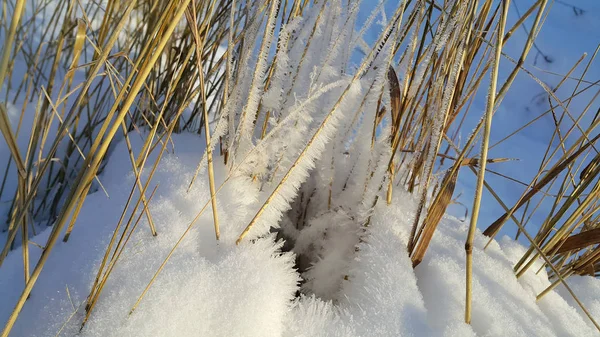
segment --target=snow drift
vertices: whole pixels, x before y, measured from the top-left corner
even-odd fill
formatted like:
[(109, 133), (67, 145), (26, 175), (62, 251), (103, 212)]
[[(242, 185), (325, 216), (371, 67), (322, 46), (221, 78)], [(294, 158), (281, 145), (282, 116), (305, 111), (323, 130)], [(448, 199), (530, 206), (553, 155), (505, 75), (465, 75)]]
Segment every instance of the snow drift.
[[(296, 298), (300, 280), (292, 253), (281, 253), (282, 244), (266, 229), (254, 240), (235, 246), (235, 239), (262, 197), (257, 184), (243, 178), (229, 179), (219, 196), (218, 203), (222, 216), (222, 240), (217, 244), (214, 239), (211, 213), (203, 214), (185, 238), (136, 310), (129, 316), (129, 311), (166, 255), (209, 197), (205, 177), (201, 177), (190, 193), (183, 192), (195, 169), (194, 160), (200, 153), (192, 144), (193, 134), (174, 137), (176, 151), (163, 159), (155, 178), (160, 187), (150, 205), (157, 227), (158, 237), (152, 237), (146, 223), (142, 223), (110, 278), (90, 319), (81, 332), (82, 336), (530, 336), (594, 336), (595, 331), (560, 288), (536, 304), (535, 294), (550, 284), (544, 271), (537, 275), (531, 271), (518, 282), (511, 268), (525, 248), (507, 238), (483, 251), (486, 238), (480, 234), (476, 236), (473, 323), (470, 327), (463, 323), (464, 301), (464, 241), (466, 225), (453, 218), (444, 219), (424, 260), (414, 271), (405, 249), (415, 204), (410, 194), (396, 193), (392, 206), (381, 204), (375, 208), (364, 242), (358, 244), (353, 258), (346, 262), (329, 258), (328, 268), (335, 272), (338, 263), (347, 263), (348, 274), (340, 280), (334, 279), (318, 287), (337, 290), (321, 298), (307, 293)], [(78, 334), (83, 313), (83, 305), (108, 240), (120, 215), (120, 207), (129, 194), (126, 187), (133, 182), (133, 174), (126, 171), (127, 148), (122, 144), (115, 149), (104, 177), (110, 198), (98, 193), (91, 195), (69, 242), (59, 244), (13, 331), (13, 336), (72, 336)], [(9, 255), (0, 277), (3, 301), (0, 307), (0, 320), (7, 318), (22, 287), (20, 254), (18, 249)], [(573, 286), (595, 315), (599, 307), (593, 296), (600, 285), (596, 279), (582, 276)], [(43, 244), (48, 229), (33, 240)]]

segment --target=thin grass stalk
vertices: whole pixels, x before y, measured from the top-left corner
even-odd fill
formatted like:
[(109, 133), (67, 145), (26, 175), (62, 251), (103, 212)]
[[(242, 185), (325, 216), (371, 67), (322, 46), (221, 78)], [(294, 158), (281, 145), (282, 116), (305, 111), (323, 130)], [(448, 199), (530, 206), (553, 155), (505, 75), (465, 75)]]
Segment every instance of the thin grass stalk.
[[(131, 221), (128, 222), (116, 247), (113, 255), (101, 280), (100, 279), (102, 269), (99, 269), (99, 273), (95, 282), (87, 299), (86, 310), (86, 314), (81, 324), (80, 331), (84, 327), (90, 316), (104, 287), (104, 286), (121, 255), (134, 232), (142, 216), (146, 210), (142, 210), (135, 223), (129, 232), (128, 229)], [(144, 209), (149, 208), (149, 203), (152, 199), (159, 185), (156, 185), (148, 199), (148, 203), (144, 205)], [(128, 235), (121, 246), (121, 242), (127, 233)], [(131, 217), (135, 216), (135, 211), (131, 213)], [(110, 251), (110, 247), (106, 250), (106, 255)], [(114, 230), (117, 234), (118, 228)], [(135, 185), (132, 190), (133, 192), (135, 189)]]
[(1, 91), (7, 74), (10, 56), (12, 52), (12, 46), (14, 42), (16, 32), (18, 27), (25, 8), (26, 0), (16, 0), (12, 17), (10, 27), (6, 36), (5, 36), (3, 49), (2, 58), (0, 62), (0, 93)]
[(473, 244), (479, 213), (484, 182), (485, 172), (487, 162), (489, 141), (491, 130), (493, 112), (496, 101), (496, 91), (502, 47), (502, 42), (509, 8), (510, 0), (502, 0), (502, 10), (496, 34), (495, 56), (493, 62), (486, 110), (485, 115), (485, 121), (480, 158), (480, 170), (478, 176), (472, 210), (472, 214), (467, 239), (465, 246), (466, 258), (466, 291), (465, 314), (465, 323), (471, 324), (472, 271), (473, 265)]
[[(235, 6), (236, 8), (235, 1), (237, 0), (232, 0), (231, 5), (231, 9), (230, 16), (228, 37), (227, 44), (227, 54), (225, 70), (224, 77), (225, 75), (225, 80), (223, 90), (221, 107), (226, 107), (228, 101), (231, 82), (232, 72), (233, 53), (234, 43), (234, 36), (235, 24), (234, 26)], [(225, 165), (227, 165), (229, 153), (230, 149), (227, 148), (223, 154), (223, 160)], [(230, 111), (228, 118), (228, 123), (233, 124), (234, 120), (232, 117), (233, 115)], [(227, 130), (230, 130), (233, 126), (229, 127), (228, 125)], [(264, 138), (264, 133), (261, 137), (261, 139)], [(230, 144), (227, 140), (225, 144)], [(228, 135), (229, 138), (234, 135)], [(268, 113), (266, 117), (268, 119)], [(287, 0), (286, 1), (287, 6)]]
[[(197, 28), (195, 3), (191, 2), (191, 13), (188, 11), (186, 16), (194, 37), (197, 57), (196, 56), (200, 86), (200, 93), (202, 101), (202, 106), (204, 122), (204, 127), (206, 144), (208, 176), (211, 199), (211, 204), (213, 216), (213, 221), (215, 233), (215, 237), (217, 241), (220, 239), (220, 234), (215, 187), (213, 162), (211, 141), (210, 132), (210, 127), (209, 123), (204, 79), (204, 75), (201, 56), (204, 48), (205, 34), (204, 39), (200, 38)], [(215, 1), (213, 0), (210, 7), (211, 15), (206, 19), (207, 23), (212, 14), (212, 9), (214, 5)], [(209, 32), (207, 28), (205, 32)]]

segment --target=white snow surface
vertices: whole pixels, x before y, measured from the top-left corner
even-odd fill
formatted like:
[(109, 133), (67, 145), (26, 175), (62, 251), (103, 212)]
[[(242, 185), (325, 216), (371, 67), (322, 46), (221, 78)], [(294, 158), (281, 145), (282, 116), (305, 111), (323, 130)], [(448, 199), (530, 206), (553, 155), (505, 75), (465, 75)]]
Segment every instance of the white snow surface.
[[(327, 301), (313, 295), (296, 297), (299, 281), (292, 253), (280, 253), (282, 242), (276, 242), (266, 227), (238, 246), (234, 242), (265, 196), (250, 179), (239, 177), (229, 179), (217, 196), (222, 236), (218, 245), (215, 239), (210, 208), (201, 216), (164, 268), (136, 310), (129, 316), (129, 311), (163, 260), (198, 212), (209, 200), (206, 175), (200, 176), (189, 193), (185, 192), (202, 150), (198, 135), (174, 135), (174, 150), (163, 158), (153, 181), (160, 185), (149, 207), (159, 233), (156, 238), (151, 235), (144, 217), (109, 279), (81, 336), (501, 336), (595, 336), (597, 332), (569, 295), (559, 288), (536, 303), (534, 296), (550, 284), (545, 273), (535, 274), (535, 267), (518, 281), (511, 268), (525, 248), (506, 237), (483, 251), (487, 239), (478, 232), (475, 239), (474, 262), (473, 316), (471, 325), (464, 324), (465, 252), (466, 224), (447, 216), (439, 226), (423, 262), (414, 271), (405, 248), (416, 203), (409, 194), (398, 191), (391, 205), (378, 203), (363, 241), (358, 245), (340, 292)], [(111, 197), (96, 192), (88, 197), (69, 241), (57, 244), (10, 336), (73, 336), (78, 334), (84, 311), (83, 307), (106, 247), (134, 180), (134, 175), (130, 173), (126, 146), (122, 142), (112, 154), (102, 179)], [(6, 321), (23, 287), (21, 253), (18, 247), (8, 257), (0, 272), (0, 322)], [(589, 277), (569, 278), (577, 294), (597, 318), (600, 313), (600, 281)], [(218, 163), (216, 168), (218, 187), (225, 179), (225, 169)], [(47, 229), (32, 240), (43, 245), (49, 233)], [(32, 246), (31, 253), (36, 256), (40, 251)], [(332, 260), (330, 268), (334, 270), (336, 261)], [(132, 145), (140, 147), (139, 140)]]

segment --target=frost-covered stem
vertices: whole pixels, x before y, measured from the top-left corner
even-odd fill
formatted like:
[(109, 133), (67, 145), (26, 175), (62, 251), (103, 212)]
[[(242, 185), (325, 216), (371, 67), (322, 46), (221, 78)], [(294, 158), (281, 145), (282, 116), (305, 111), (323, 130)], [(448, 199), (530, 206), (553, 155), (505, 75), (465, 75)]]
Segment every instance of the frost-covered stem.
[[(339, 37), (334, 41), (332, 46), (330, 47), (324, 60), (321, 64), (325, 65), (330, 63), (332, 57), (334, 57), (334, 52), (338, 47), (338, 43), (344, 42), (343, 34), (345, 33), (340, 33), (340, 37)], [(343, 32), (350, 24), (352, 19), (356, 15), (348, 15), (342, 27), (341, 31)], [(323, 66), (319, 68), (319, 71), (316, 76), (314, 82), (318, 83), (321, 75), (325, 67)], [(354, 13), (359, 5), (360, 2), (357, 2), (354, 6), (350, 8), (350, 13)]]
[(290, 87), (285, 95), (286, 99), (289, 97), (294, 88), (303, 65), (306, 58), (307, 52), (311, 44), (311, 42), (319, 25), (322, 15), (326, 7), (324, 2), (321, 7), (311, 31), (302, 53), (298, 66), (296, 67), (296, 71), (293, 78), (291, 82), (291, 86)]
[[(233, 48), (235, 43), (234, 38), (234, 30), (235, 22), (234, 24), (235, 8), (236, 4), (235, 0), (232, 0), (231, 7), (228, 39), (227, 52), (226, 64), (225, 71), (225, 79), (222, 100), (222, 106), (224, 109), (227, 105), (227, 101), (229, 94), (232, 71), (233, 53)], [(224, 163), (226, 166), (228, 158), (229, 150), (226, 148), (224, 152)], [(233, 119), (228, 117), (228, 123), (233, 123)], [(227, 130), (231, 129), (228, 125)], [(230, 115), (234, 115), (231, 112)], [(230, 138), (233, 135), (229, 135)]]
[(306, 156), (309, 150), (323, 131), (331, 119), (334, 113), (340, 106), (342, 101), (350, 90), (351, 87), (358, 77), (359, 71), (357, 73), (351, 82), (346, 88), (333, 107), (324, 119), (323, 121), (301, 152), (298, 157), (283, 177), (277, 186), (258, 211), (251, 221), (240, 235), (236, 241), (236, 244), (239, 244), (258, 220), (268, 205), (272, 202), (286, 182), (300, 165), (301, 160)]
[[(260, 100), (260, 95), (263, 91), (264, 87), (263, 81), (266, 73), (268, 53), (270, 49), (278, 13), (280, 6), (280, 0), (272, 1), (266, 25), (263, 39), (261, 44), (255, 71), (250, 86), (247, 102), (242, 111), (239, 128), (234, 141), (237, 151), (244, 140), (251, 141), (256, 114)], [(233, 151), (233, 148), (228, 151)], [(247, 137), (245, 140), (243, 137)]]
[(479, 161), (480, 165), (472, 210), (472, 214), (466, 244), (465, 242), (466, 260), (466, 291), (465, 314), (465, 322), (470, 325), (471, 319), (472, 275), (472, 269), (473, 259), (472, 254), (474, 237), (479, 213), (488, 153), (489, 138), (491, 131), (492, 118), (495, 105), (496, 91), (503, 38), (510, 0), (503, 0), (502, 5), (503, 6), (497, 33), (496, 38), (496, 44), (487, 103), (485, 114), (485, 120), (480, 157)]
[(258, 211), (251, 221), (237, 239), (235, 244), (239, 244), (258, 220), (267, 207), (277, 195), (286, 182), (299, 166), (301, 161), (318, 138), (334, 115), (334, 111), (338, 110), (343, 100), (350, 91), (351, 88), (356, 82), (366, 71), (370, 66), (382, 47), (386, 44), (391, 33), (400, 23), (404, 9), (405, 1), (403, 1), (394, 14), (394, 18), (388, 25), (377, 41), (375, 45), (381, 48), (374, 47), (368, 56), (363, 61), (350, 82), (336, 102), (325, 117), (323, 121), (285, 175), (277, 186)]
[[(282, 62), (280, 58), (287, 52), (290, 34), (285, 32), (289, 26), (284, 26), (283, 19), (286, 15), (285, 16), (285, 11), (287, 7), (287, 0), (286, 1), (283, 7), (282, 24), (282, 28), (280, 29), (280, 33), (279, 40), (277, 44), (277, 49), (270, 68), (269, 73), (265, 82), (264, 90), (265, 92), (270, 89), (274, 74), (280, 62)], [(264, 139), (267, 133), (268, 126), (271, 112), (267, 109), (264, 119), (262, 127), (260, 139)], [(262, 99), (259, 105), (258, 110), (260, 112), (262, 104)], [(291, 14), (288, 18), (288, 23), (285, 25), (289, 25)]]

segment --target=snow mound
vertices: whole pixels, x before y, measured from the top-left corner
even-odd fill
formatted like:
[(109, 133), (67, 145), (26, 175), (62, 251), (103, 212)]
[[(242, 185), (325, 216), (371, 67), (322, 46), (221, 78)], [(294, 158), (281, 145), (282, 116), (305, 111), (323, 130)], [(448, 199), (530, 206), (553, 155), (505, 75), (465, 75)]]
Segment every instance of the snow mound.
[[(295, 255), (282, 252), (283, 244), (266, 228), (236, 247), (235, 240), (266, 197), (257, 184), (244, 177), (226, 178), (225, 168), (217, 164), (217, 186), (225, 184), (217, 196), (222, 235), (219, 244), (215, 242), (210, 205), (183, 241), (131, 316), (130, 310), (164, 259), (199, 211), (209, 200), (206, 176), (200, 175), (191, 191), (185, 192), (201, 152), (188, 135), (176, 135), (175, 150), (161, 161), (153, 182), (161, 185), (149, 206), (159, 235), (151, 236), (145, 216), (112, 273), (89, 320), (80, 333), (85, 302), (108, 242), (135, 179), (128, 169), (127, 149), (123, 143), (115, 148), (103, 177), (110, 199), (98, 192), (88, 197), (69, 242), (57, 245), (12, 332), (12, 336), (286, 336), (569, 336), (595, 336), (596, 331), (566, 292), (558, 288), (537, 303), (534, 296), (550, 284), (544, 270), (536, 275), (534, 267), (518, 281), (511, 268), (526, 249), (506, 237), (482, 251), (487, 240), (480, 232), (476, 235), (474, 257), (473, 319), (471, 326), (463, 323), (466, 224), (448, 216), (440, 224), (423, 262), (414, 270), (405, 248), (416, 205), (411, 195), (397, 191), (391, 206), (378, 203), (358, 245), (337, 260), (329, 255), (330, 261), (318, 263), (317, 280), (326, 280), (327, 269), (333, 274), (347, 273), (338, 288), (318, 287), (325, 296), (297, 295), (300, 288)], [(23, 287), (21, 254), (18, 248), (9, 254), (0, 274), (0, 322), (6, 321)], [(577, 294), (595, 316), (600, 315), (600, 281), (589, 277), (574, 277), (569, 280)], [(48, 229), (32, 240), (43, 245), (48, 234)], [(339, 231), (327, 235), (342, 235), (345, 224), (339, 223)], [(38, 258), (39, 250), (32, 249), (32, 259)], [(326, 221), (337, 221), (334, 215)]]
[[(464, 244), (468, 229), (466, 224), (452, 217), (445, 217), (436, 232), (423, 262), (413, 271), (411, 262), (405, 250), (414, 213), (413, 197), (399, 192), (390, 206), (379, 204), (376, 208), (365, 243), (361, 244), (349, 280), (345, 282), (344, 295), (336, 305), (311, 297), (302, 297), (294, 305), (286, 336), (517, 336), (597, 336), (598, 332), (580, 310), (575, 309), (576, 305), (568, 293), (552, 291), (536, 304), (535, 296), (550, 284), (546, 272), (534, 273), (541, 265), (541, 261), (517, 281), (512, 268), (525, 251), (525, 247), (505, 236), (500, 244), (495, 241), (484, 251), (488, 238), (477, 231), (474, 250), (473, 309), (472, 325), (464, 324), (465, 255)], [(590, 277), (572, 279), (574, 291), (596, 318), (600, 316), (600, 280)], [(312, 326), (301, 331), (300, 327)]]
[[(284, 317), (297, 288), (298, 276), (294, 269), (294, 258), (290, 253), (280, 253), (281, 243), (274, 242), (274, 236), (269, 234), (254, 242), (235, 246), (235, 239), (247, 221), (249, 206), (256, 202), (256, 190), (241, 178), (235, 178), (225, 185), (218, 200), (222, 226), (221, 242), (216, 243), (210, 206), (184, 239), (135, 311), (129, 316), (130, 310), (164, 259), (199, 211), (210, 198), (206, 177), (199, 178), (190, 192), (186, 191), (201, 152), (195, 151), (197, 138), (190, 135), (176, 136), (177, 154), (169, 154), (161, 162), (153, 181), (161, 185), (149, 206), (159, 235), (153, 238), (144, 217), (115, 267), (81, 336), (281, 336)], [(83, 307), (103, 255), (134, 181), (134, 176), (123, 169), (128, 167), (127, 149), (124, 143), (115, 148), (105, 174), (110, 199), (99, 192), (89, 196), (69, 242), (58, 244), (12, 332), (13, 336), (53, 336), (60, 331), (62, 337), (78, 334), (84, 311)], [(5, 322), (23, 286), (21, 254), (18, 248), (8, 256), (0, 274), (0, 288), (3, 292), (0, 308), (0, 321)], [(50, 231), (46, 230), (34, 240), (42, 245)], [(220, 183), (226, 178), (219, 176)]]

